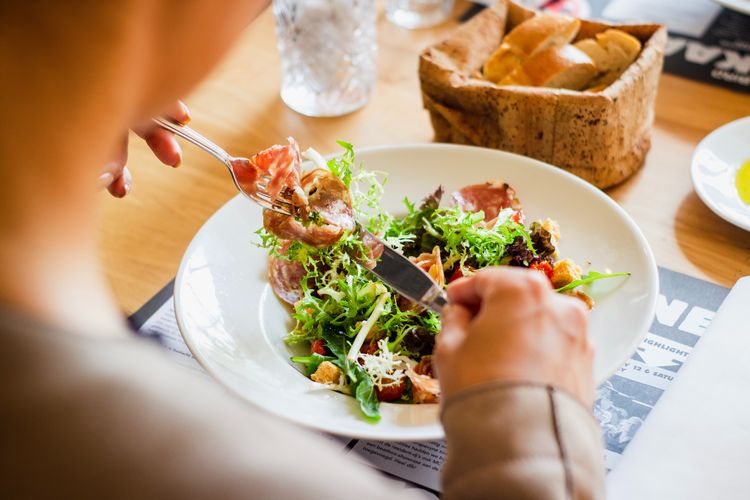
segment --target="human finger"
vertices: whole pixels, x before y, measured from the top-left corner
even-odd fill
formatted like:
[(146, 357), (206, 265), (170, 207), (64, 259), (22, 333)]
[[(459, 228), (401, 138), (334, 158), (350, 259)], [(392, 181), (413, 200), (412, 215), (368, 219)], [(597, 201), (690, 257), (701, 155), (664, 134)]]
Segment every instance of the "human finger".
[(189, 108), (181, 100), (177, 100), (170, 105), (165, 111), (164, 114), (178, 123), (182, 125), (188, 124), (191, 119)]
[(121, 198), (125, 196), (130, 192), (132, 185), (132, 176), (128, 168), (124, 167), (120, 176), (116, 178), (107, 188), (111, 195), (118, 198)]
[[(133, 131), (139, 136), (145, 140), (150, 148), (161, 162), (169, 166), (177, 167), (181, 163), (182, 157), (181, 147), (172, 133), (161, 128), (149, 120), (133, 128)], [(191, 120), (189, 110), (183, 102), (178, 100), (173, 103), (165, 110), (164, 115), (174, 120), (180, 124), (186, 124)]]
[(447, 288), (447, 293), (450, 303), (460, 305), (474, 310), (478, 309), (482, 298), (476, 284), (476, 275), (463, 277), (451, 283)]
[(149, 147), (160, 161), (166, 165), (174, 167), (179, 166), (182, 160), (182, 151), (174, 135), (168, 131), (155, 126), (144, 133), (143, 137)]
[(560, 324), (569, 328), (575, 336), (584, 341), (587, 340), (588, 313), (588, 309), (583, 301), (575, 297), (557, 293), (553, 298), (554, 302), (551, 308), (557, 316), (557, 320)]
[(98, 180), (99, 189), (109, 188), (117, 179), (121, 177), (128, 158), (128, 136), (126, 132), (123, 136), (113, 159), (104, 166)]
[(468, 328), (473, 316), (472, 312), (468, 309), (458, 304), (448, 304), (443, 308), (441, 316), (441, 331), (437, 338), (437, 343), (450, 346), (456, 345), (462, 341), (468, 333)]
[(113, 183), (115, 178), (113, 174), (108, 171), (104, 171), (98, 179), (98, 188), (103, 189), (107, 188)]
[(447, 291), (449, 298), (452, 302), (460, 304), (471, 309), (477, 309), (485, 299), (491, 295), (513, 290), (523, 286), (522, 281), (527, 278), (528, 270), (515, 269), (507, 266), (498, 267), (484, 269), (469, 277), (459, 279), (450, 285)]

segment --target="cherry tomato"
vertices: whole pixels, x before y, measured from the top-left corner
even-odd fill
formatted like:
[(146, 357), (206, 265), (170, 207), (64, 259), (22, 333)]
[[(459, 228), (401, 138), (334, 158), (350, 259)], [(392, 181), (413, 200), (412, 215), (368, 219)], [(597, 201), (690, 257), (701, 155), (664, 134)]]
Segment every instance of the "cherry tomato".
[(378, 344), (379, 343), (375, 342), (364, 343), (360, 350), (360, 352), (365, 354), (372, 355), (376, 354), (379, 348)]
[(316, 339), (311, 343), (310, 354), (318, 354), (322, 356), (328, 355), (328, 352), (324, 342), (322, 339)]
[[(459, 265), (447, 280), (446, 283), (450, 283), (456, 280), (465, 276)], [(476, 271), (475, 270), (475, 269), (469, 266), (466, 267), (472, 272)]]
[(550, 281), (552, 280), (553, 272), (552, 267), (548, 261), (541, 260), (532, 263), (528, 268), (540, 271), (545, 274)]
[(406, 377), (404, 377), (399, 384), (388, 386), (381, 388), (376, 387), (376, 395), (379, 401), (386, 402), (393, 401), (401, 398), (406, 388)]
[(464, 276), (460, 266), (458, 266), (450, 276), (447, 280), (447, 283), (450, 283)]

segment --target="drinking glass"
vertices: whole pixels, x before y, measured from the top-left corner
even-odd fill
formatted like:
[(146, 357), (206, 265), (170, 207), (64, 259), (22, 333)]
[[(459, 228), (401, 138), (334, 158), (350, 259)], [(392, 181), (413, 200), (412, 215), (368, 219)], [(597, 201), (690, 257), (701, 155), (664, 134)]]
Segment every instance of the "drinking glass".
[(357, 110), (367, 103), (376, 78), (376, 47), (375, 31), (376, 13), (375, 0), (273, 0), (273, 10), (276, 23), (277, 43), (281, 58), (282, 73), (281, 98), (292, 109), (306, 116), (339, 116)]
[(386, 13), (387, 17), (392, 23), (405, 28), (422, 28), (434, 26), (450, 18), (453, 8), (454, 0), (386, 0)]

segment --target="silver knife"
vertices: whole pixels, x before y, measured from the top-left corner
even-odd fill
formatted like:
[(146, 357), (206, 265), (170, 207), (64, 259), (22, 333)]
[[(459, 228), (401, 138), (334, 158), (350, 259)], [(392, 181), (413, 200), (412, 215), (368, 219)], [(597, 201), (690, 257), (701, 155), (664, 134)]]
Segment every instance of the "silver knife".
[(358, 262), (403, 296), (439, 314), (443, 307), (448, 303), (447, 294), (425, 271), (418, 267), (407, 258), (390, 247), (379, 238), (361, 227), (361, 236), (367, 247), (372, 248), (372, 256), (365, 258), (357, 258)]

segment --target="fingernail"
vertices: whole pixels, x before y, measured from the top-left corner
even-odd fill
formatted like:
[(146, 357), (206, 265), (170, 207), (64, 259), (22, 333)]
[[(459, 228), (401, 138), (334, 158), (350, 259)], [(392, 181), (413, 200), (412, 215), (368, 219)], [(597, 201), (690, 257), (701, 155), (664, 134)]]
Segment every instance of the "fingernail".
[(122, 177), (121, 176), (123, 191), (123, 197), (127, 195), (131, 191), (132, 185), (132, 176), (130, 171), (126, 166), (123, 170)]
[(101, 174), (99, 178), (98, 179), (98, 184), (99, 188), (105, 188), (111, 184), (114, 180), (114, 179), (113, 175), (109, 172), (104, 172), (106, 173)]
[(185, 125), (189, 123), (191, 121), (191, 117), (190, 112), (188, 108), (182, 101), (178, 101), (178, 103), (185, 116), (185, 119), (181, 121), (180, 122), (181, 125)]

